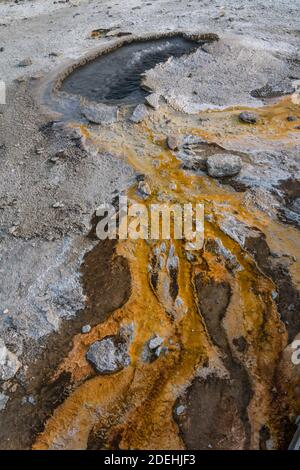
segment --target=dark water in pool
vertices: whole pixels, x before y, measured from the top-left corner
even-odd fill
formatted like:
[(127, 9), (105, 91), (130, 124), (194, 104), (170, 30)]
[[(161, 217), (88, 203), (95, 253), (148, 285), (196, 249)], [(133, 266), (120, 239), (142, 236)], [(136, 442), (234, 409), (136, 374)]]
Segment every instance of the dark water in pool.
[(200, 45), (199, 43), (179, 37), (167, 38), (148, 41), (131, 43), (100, 57), (77, 69), (63, 82), (62, 90), (71, 94), (80, 95), (92, 101), (114, 104), (134, 104), (143, 102), (147, 92), (140, 87), (142, 76), (144, 72), (152, 68), (159, 63), (164, 62), (171, 56), (178, 57), (192, 51)]

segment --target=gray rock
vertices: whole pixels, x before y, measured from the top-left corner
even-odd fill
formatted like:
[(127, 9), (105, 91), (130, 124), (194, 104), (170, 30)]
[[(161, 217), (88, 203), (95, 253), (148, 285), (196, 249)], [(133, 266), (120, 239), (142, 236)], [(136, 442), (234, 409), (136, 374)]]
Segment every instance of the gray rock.
[(90, 122), (98, 124), (110, 124), (116, 122), (118, 119), (118, 106), (110, 106), (100, 103), (81, 103), (81, 112)]
[(276, 300), (274, 299), (278, 298), (278, 293), (276, 291), (272, 291), (271, 295), (273, 300)]
[(287, 119), (288, 122), (294, 122), (298, 120), (299, 119), (295, 116), (288, 116)]
[(190, 156), (187, 157), (187, 159), (185, 155), (184, 161), (181, 167), (186, 170), (196, 171), (201, 170), (201, 171), (205, 171), (207, 167), (207, 157), (205, 156), (197, 155)]
[(300, 214), (300, 199), (298, 196), (293, 202), (291, 206), (292, 210), (293, 210), (299, 214)]
[(128, 354), (128, 348), (127, 343), (122, 340), (118, 337), (114, 336), (115, 337), (107, 337), (99, 341), (97, 341), (91, 345), (86, 355), (87, 360), (90, 362), (98, 373), (103, 374), (115, 373), (121, 370), (126, 367), (130, 364), (130, 358)]
[(84, 325), (81, 330), (83, 334), (89, 333), (91, 330), (91, 326), (89, 325)]
[(185, 135), (183, 139), (183, 147), (186, 148), (196, 147), (200, 145), (206, 144), (208, 143), (206, 140), (199, 136), (191, 135)]
[(167, 353), (167, 348), (164, 346), (158, 346), (160, 347), (156, 348), (154, 352), (156, 357), (158, 358), (162, 353)]
[(181, 405), (179, 405), (178, 407), (177, 405), (176, 412), (176, 413), (178, 416), (184, 413), (185, 409), (185, 406)]
[(216, 245), (216, 252), (224, 258), (226, 262), (226, 266), (231, 270), (238, 270), (242, 269), (235, 255), (229, 250), (225, 247), (220, 239), (216, 238), (214, 241)]
[(5, 344), (1, 338), (0, 339), (0, 380), (8, 380), (14, 377), (17, 372), (21, 366), (21, 364), (15, 354), (8, 350)]
[(208, 174), (212, 177), (216, 178), (220, 178), (228, 176), (233, 176), (239, 173), (242, 167), (242, 162), (239, 156), (231, 154), (217, 154), (210, 156), (207, 160), (207, 166)]
[(11, 393), (15, 393), (18, 387), (18, 384), (16, 383), (11, 387), (10, 391)]
[(144, 104), (140, 104), (138, 105), (137, 105), (133, 112), (131, 117), (130, 120), (135, 123), (139, 123), (143, 121), (147, 116), (148, 115), (148, 111), (145, 105)]
[(22, 397), (22, 402), (21, 400), (22, 405), (29, 404), (33, 406), (37, 405), (36, 404), (36, 401), (33, 395), (30, 395)]
[(31, 58), (27, 58), (19, 62), (18, 66), (21, 67), (26, 67), (32, 65), (32, 61)]
[(138, 185), (138, 190), (141, 194), (141, 195), (145, 197), (149, 197), (151, 195), (151, 191), (150, 187), (148, 183), (143, 181), (140, 181)]
[(247, 225), (242, 221), (233, 216), (228, 214), (219, 222), (219, 226), (222, 231), (231, 238), (235, 241), (243, 248), (245, 247), (246, 241), (249, 238), (255, 238), (261, 236), (261, 232)]
[(160, 336), (156, 336), (150, 340), (148, 344), (150, 350), (153, 350), (159, 347), (163, 342), (163, 338), (160, 337)]
[(266, 449), (269, 450), (273, 450), (275, 449), (274, 442), (272, 439), (273, 438), (270, 438), (266, 440)]
[(163, 346), (163, 338), (157, 335), (155, 335), (145, 344), (142, 353), (141, 357), (144, 362), (148, 362), (148, 363), (152, 362), (158, 358), (162, 353), (166, 353), (168, 349), (166, 348), (168, 347)]
[(170, 150), (177, 150), (181, 147), (182, 143), (182, 139), (180, 136), (176, 135), (171, 135), (167, 137), (167, 145)]
[(162, 242), (160, 246), (160, 249), (161, 253), (165, 253), (166, 251), (166, 243), (164, 242)]
[(4, 410), (9, 399), (9, 397), (1, 392), (0, 393), (0, 411)]
[(157, 110), (159, 107), (159, 101), (160, 95), (156, 93), (153, 93), (149, 95), (145, 98), (146, 103), (154, 109)]
[(165, 264), (165, 259), (161, 254), (159, 257), (159, 264), (158, 262), (159, 266), (159, 269), (162, 270), (164, 268)]
[(292, 209), (287, 208), (283, 208), (280, 212), (281, 213), (281, 217), (290, 223), (291, 223), (299, 227), (300, 227), (300, 214), (298, 210), (293, 210), (294, 208), (292, 205)]
[(175, 305), (178, 307), (180, 307), (184, 305), (184, 303), (181, 297), (177, 296), (176, 300), (175, 301)]
[(132, 341), (134, 337), (134, 334), (135, 326), (133, 322), (132, 323), (124, 325), (121, 325), (120, 330), (120, 334), (124, 340), (126, 340), (130, 342)]
[(178, 270), (179, 264), (179, 259), (177, 255), (176, 257), (174, 246), (175, 245), (171, 244), (170, 247), (167, 259), (167, 263), (166, 264), (168, 272), (175, 270)]
[(32, 404), (30, 405), (34, 405), (36, 404), (36, 400), (33, 395), (29, 395), (27, 398), (28, 403)]
[(271, 98), (280, 96), (288, 94), (292, 94), (295, 90), (291, 83), (285, 82), (280, 82), (282, 83), (272, 84), (268, 83), (262, 87), (251, 91), (251, 96), (262, 99), (267, 98)]
[(64, 204), (61, 202), (57, 202), (53, 204), (52, 207), (56, 209), (60, 208), (64, 208)]
[(239, 114), (239, 118), (241, 122), (247, 123), (250, 124), (254, 124), (258, 121), (258, 117), (257, 114), (249, 112), (243, 112)]

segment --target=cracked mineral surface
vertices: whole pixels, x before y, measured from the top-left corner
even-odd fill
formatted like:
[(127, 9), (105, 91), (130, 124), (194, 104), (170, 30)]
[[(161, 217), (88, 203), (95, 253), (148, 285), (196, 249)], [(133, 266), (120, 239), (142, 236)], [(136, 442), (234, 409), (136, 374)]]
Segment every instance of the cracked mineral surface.
[[(287, 449), (295, 432), (295, 421), (300, 412), (300, 366), (295, 357), (295, 342), (300, 336), (300, 202), (300, 121), (299, 2), (272, 0), (262, 2), (174, 0), (127, 0), (125, 15), (123, 2), (87, 0), (56, 2), (49, 0), (0, 1), (0, 78), (6, 85), (6, 104), (0, 104), (0, 449), (234, 449)], [(174, 237), (160, 240), (97, 239), (98, 206), (110, 203), (117, 206), (120, 195), (131, 203), (200, 204), (204, 205), (204, 243), (200, 249)]]

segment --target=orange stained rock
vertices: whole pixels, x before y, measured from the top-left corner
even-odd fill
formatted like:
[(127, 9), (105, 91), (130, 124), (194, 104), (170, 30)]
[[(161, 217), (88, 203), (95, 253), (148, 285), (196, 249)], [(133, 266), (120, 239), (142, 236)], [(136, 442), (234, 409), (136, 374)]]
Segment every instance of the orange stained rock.
[[(199, 273), (217, 282), (227, 281), (231, 288), (231, 299), (222, 323), (233, 357), (246, 368), (249, 375), (253, 394), (248, 408), (248, 414), (251, 425), (251, 448), (259, 448), (259, 430), (267, 422), (275, 438), (279, 431), (272, 413), (272, 382), (281, 353), (287, 342), (285, 329), (279, 317), (272, 295), (275, 287), (272, 281), (263, 274), (253, 259), (239, 244), (223, 232), (219, 226), (220, 217), (230, 213), (250, 227), (254, 226), (262, 231), (273, 250), (284, 250), (284, 236), (288, 233), (287, 248), (291, 255), (300, 255), (297, 234), (294, 228), (287, 228), (254, 207), (245, 206), (242, 194), (207, 177), (182, 171), (179, 161), (166, 147), (164, 138), (155, 138), (160, 114), (157, 118), (135, 127), (133, 131), (118, 123), (110, 127), (109, 138), (102, 132), (98, 137), (82, 126), (81, 130), (87, 144), (92, 144), (101, 151), (110, 151), (123, 157), (139, 172), (145, 174), (153, 192), (146, 203), (159, 202), (162, 197), (173, 202), (205, 203), (205, 214), (213, 217), (205, 223), (205, 239), (221, 240), (225, 248), (235, 256), (241, 269), (232, 273), (221, 257), (205, 249), (195, 253), (196, 260), (192, 265), (187, 261), (182, 241), (173, 241), (179, 261), (178, 280), (179, 295), (187, 309), (185, 314), (177, 318), (172, 315), (172, 302), (164, 294), (164, 283), (168, 281), (168, 272), (160, 272), (158, 288), (153, 290), (148, 269), (153, 253), (153, 244), (143, 240), (118, 242), (117, 252), (129, 261), (132, 278), (132, 294), (127, 303), (113, 313), (108, 320), (94, 327), (89, 334), (75, 336), (71, 350), (56, 372), (55, 377), (64, 371), (70, 372), (74, 391), (55, 411), (34, 444), (34, 449), (59, 448), (86, 448), (91, 432), (101, 436), (102, 447), (111, 448), (116, 440), (120, 449), (180, 449), (185, 447), (173, 418), (173, 407), (176, 400), (186, 389), (207, 359), (215, 365), (219, 374), (224, 373), (223, 354), (214, 344), (201, 313), (194, 283), (195, 276)], [(216, 121), (207, 132), (181, 122), (181, 130), (205, 137), (215, 142), (238, 140), (245, 136), (267, 139), (289, 138), (295, 124), (287, 121), (287, 115), (294, 114), (300, 119), (299, 110), (287, 97), (277, 103), (256, 110), (261, 119), (257, 126), (252, 127), (237, 122), (238, 109), (206, 113)], [(120, 372), (110, 376), (96, 376), (84, 357), (89, 345), (105, 336), (117, 334), (121, 326), (134, 324), (134, 336), (130, 346), (131, 365)], [(143, 349), (153, 334), (163, 337), (169, 352), (150, 363), (143, 362), (141, 356)], [(242, 335), (250, 346), (244, 354), (237, 353), (232, 340)], [(134, 186), (128, 191), (129, 200), (141, 202)], [(293, 278), (299, 284), (300, 278), (299, 267), (290, 267)], [(217, 126), (229, 118), (228, 129)], [(232, 124), (238, 131), (235, 135), (229, 134)], [(181, 118), (177, 113), (173, 119), (177, 125)], [(143, 157), (136, 149), (143, 145)], [(176, 188), (170, 188), (170, 182), (176, 183)], [(152, 160), (157, 160), (160, 165), (154, 165)]]

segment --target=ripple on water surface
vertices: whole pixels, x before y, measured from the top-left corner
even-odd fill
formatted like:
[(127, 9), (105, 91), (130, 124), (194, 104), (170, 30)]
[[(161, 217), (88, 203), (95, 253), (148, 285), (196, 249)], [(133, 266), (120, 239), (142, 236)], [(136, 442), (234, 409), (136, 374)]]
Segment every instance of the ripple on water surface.
[(114, 104), (136, 104), (143, 101), (147, 92), (140, 87), (142, 74), (159, 63), (165, 62), (171, 56), (178, 57), (191, 52), (202, 43), (179, 37), (173, 37), (148, 41), (136, 42), (125, 45), (86, 64), (78, 68), (63, 82), (62, 90), (71, 94), (80, 95), (92, 101), (103, 102)]

